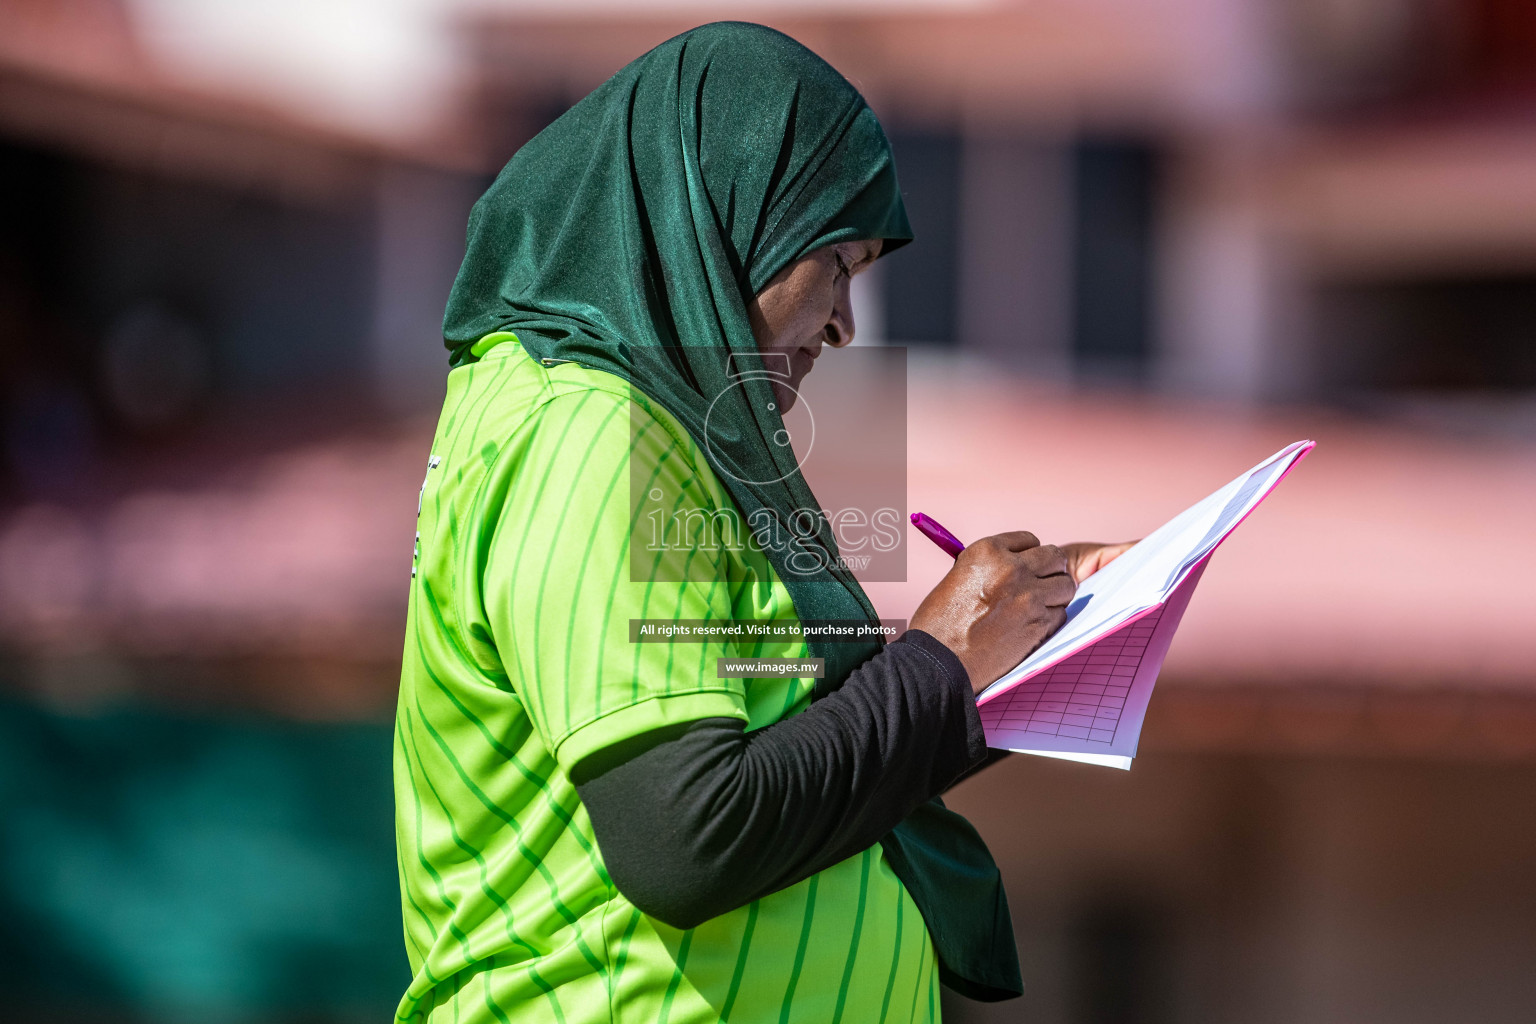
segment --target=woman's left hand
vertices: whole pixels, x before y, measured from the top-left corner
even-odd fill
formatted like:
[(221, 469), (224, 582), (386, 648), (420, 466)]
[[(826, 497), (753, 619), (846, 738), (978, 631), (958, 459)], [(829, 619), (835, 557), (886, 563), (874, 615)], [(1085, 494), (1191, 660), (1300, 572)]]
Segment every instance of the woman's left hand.
[(1059, 549), (1068, 558), (1069, 570), (1075, 583), (1080, 584), (1090, 576), (1132, 547), (1137, 541), (1109, 544), (1090, 542), (1080, 542), (1063, 545)]

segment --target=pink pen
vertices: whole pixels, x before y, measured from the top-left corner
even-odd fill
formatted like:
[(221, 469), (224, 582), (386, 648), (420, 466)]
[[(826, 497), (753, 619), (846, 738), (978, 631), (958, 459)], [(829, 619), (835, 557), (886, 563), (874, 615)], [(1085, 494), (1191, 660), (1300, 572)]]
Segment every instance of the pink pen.
[(914, 526), (946, 553), (955, 559), (964, 549), (965, 545), (935, 520), (925, 514), (916, 512), (911, 514), (910, 519)]

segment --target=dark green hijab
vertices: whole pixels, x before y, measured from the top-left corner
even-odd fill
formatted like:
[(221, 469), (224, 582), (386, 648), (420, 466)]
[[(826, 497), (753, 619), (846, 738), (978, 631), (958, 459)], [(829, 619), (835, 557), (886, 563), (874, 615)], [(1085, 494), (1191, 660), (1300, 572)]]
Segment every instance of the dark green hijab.
[[(471, 214), (466, 256), (448, 301), (443, 334), (455, 366), (474, 360), (474, 343), (492, 332), (515, 331), (528, 353), (545, 360), (568, 360), (621, 376), (673, 414), (695, 439), (749, 522), (786, 521), (796, 509), (820, 509), (787, 446), (768, 442), (784, 426), (766, 378), (732, 376), (728, 353), (757, 354), (746, 302), (785, 266), (818, 248), (844, 241), (884, 238), (885, 253), (911, 239), (887, 138), (859, 92), (822, 59), (782, 33), (747, 23), (715, 23), (677, 36), (640, 57), (566, 112), (514, 155)], [(1013, 940), (996, 868), (970, 825), (936, 803), (923, 807), (883, 842), (889, 858), (924, 913), (951, 986), (974, 995), (1003, 997), (1020, 991)], [(814, 537), (798, 537), (801, 547), (763, 544), (802, 620), (877, 618), (858, 581), (840, 564), (832, 531), (823, 521)], [(878, 650), (878, 645), (810, 641), (811, 655), (827, 659), (823, 696)], [(820, 557), (790, 558), (808, 543)]]
[[(814, 249), (842, 241), (882, 238), (890, 248), (911, 238), (886, 137), (859, 93), (829, 65), (787, 36), (749, 23), (707, 25), (666, 42), (627, 66), (517, 152), (471, 214), (467, 255), (448, 303), (444, 333), (455, 365), (467, 360), (473, 343), (492, 331), (513, 330), (536, 358), (571, 360), (623, 376), (677, 417), (704, 449), (750, 524), (758, 513), (820, 508), (795, 464), (792, 448), (767, 442), (784, 425), (765, 377), (750, 378), (740, 387), (727, 366), (727, 352), (757, 353), (745, 305), (780, 269)], [(812, 539), (820, 557), (790, 561), (784, 545), (764, 545), (803, 620), (873, 618), (876, 614), (856, 580), (836, 560), (836, 542), (824, 521)], [(875, 649), (826, 644), (828, 679), (841, 679)]]

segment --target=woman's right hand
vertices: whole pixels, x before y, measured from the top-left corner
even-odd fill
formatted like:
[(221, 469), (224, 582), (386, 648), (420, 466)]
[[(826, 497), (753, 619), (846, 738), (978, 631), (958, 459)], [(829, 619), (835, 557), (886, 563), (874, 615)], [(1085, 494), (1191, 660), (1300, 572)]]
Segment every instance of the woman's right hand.
[(934, 636), (958, 656), (968, 673), (974, 692), (978, 693), (1020, 662), (1065, 622), (1066, 610), (1076, 590), (1067, 554), (1054, 545), (1042, 545), (1030, 532), (1018, 531), (986, 537), (964, 548), (951, 570), (920, 604), (908, 625)]

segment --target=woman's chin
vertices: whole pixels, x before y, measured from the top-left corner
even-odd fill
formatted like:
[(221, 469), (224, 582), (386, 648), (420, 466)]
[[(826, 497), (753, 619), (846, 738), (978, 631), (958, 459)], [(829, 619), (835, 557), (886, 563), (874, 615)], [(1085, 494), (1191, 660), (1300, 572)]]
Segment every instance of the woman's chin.
[(799, 381), (789, 383), (773, 380), (771, 385), (777, 409), (781, 416), (787, 413), (795, 404), (798, 399), (798, 394), (794, 387)]

